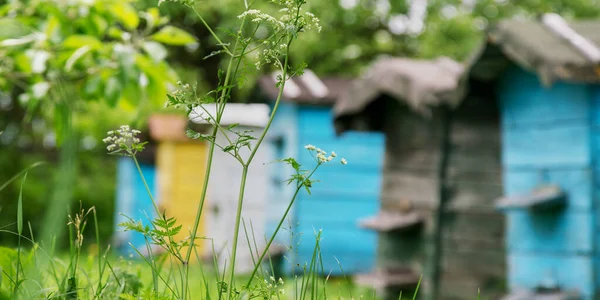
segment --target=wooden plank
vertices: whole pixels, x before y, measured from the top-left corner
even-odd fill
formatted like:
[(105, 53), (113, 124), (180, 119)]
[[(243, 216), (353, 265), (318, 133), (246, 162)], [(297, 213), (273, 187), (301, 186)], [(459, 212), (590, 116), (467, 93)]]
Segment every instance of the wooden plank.
[(419, 284), (420, 276), (410, 269), (404, 268), (405, 269), (394, 270), (390, 269), (376, 270), (373, 272), (366, 274), (359, 274), (354, 277), (355, 282), (360, 285), (363, 285), (378, 289), (393, 287), (405, 289), (415, 289), (418, 284)]
[(538, 186), (550, 184), (555, 184), (560, 186), (564, 190), (568, 197), (568, 205), (567, 210), (572, 211), (588, 211), (593, 205), (592, 199), (593, 191), (593, 173), (590, 168), (583, 167), (581, 168), (557, 169), (552, 168), (531, 170), (509, 170), (505, 172), (505, 195), (510, 196), (526, 193)]
[(448, 177), (451, 180), (474, 182), (480, 182), (501, 185), (502, 183), (502, 168), (500, 154), (501, 153), (494, 150), (482, 150), (470, 149), (467, 151), (459, 151), (453, 148), (449, 158)]
[[(302, 201), (296, 202), (296, 209), (300, 218), (296, 221), (301, 225), (313, 226), (318, 229), (321, 228), (325, 229), (333, 226), (338, 227), (343, 227), (351, 229), (357, 228), (361, 219), (368, 217), (377, 213), (379, 209), (379, 205), (375, 198), (366, 199), (374, 201), (345, 201), (345, 199), (337, 199), (318, 197), (302, 197)], [(311, 198), (311, 201), (305, 201), (306, 198)]]
[(451, 245), (444, 243), (442, 258), (443, 273), (462, 278), (470, 278), (475, 279), (489, 277), (504, 278), (506, 273), (506, 255), (502, 248), (490, 249), (477, 249), (466, 247), (462, 247), (459, 245)]
[(593, 212), (580, 212), (546, 211), (533, 214), (526, 211), (511, 211), (507, 213), (507, 245), (511, 252), (544, 253), (591, 253), (594, 248), (594, 216)]
[(491, 184), (483, 182), (467, 182), (450, 180), (448, 183), (451, 193), (451, 198), (447, 206), (449, 210), (458, 211), (466, 211), (470, 210), (481, 211), (495, 211), (495, 200), (503, 194), (503, 187), (499, 184)]
[(590, 116), (590, 90), (587, 85), (558, 82), (549, 87), (542, 87), (538, 78), (535, 74), (523, 70), (519, 68), (512, 68), (509, 74), (506, 75), (503, 85), (499, 90), (500, 92), (499, 97), (501, 105), (503, 127), (525, 126), (533, 124), (542, 124), (551, 126), (566, 120), (580, 120), (586, 123)]
[(523, 128), (504, 130), (503, 156), (503, 164), (508, 168), (546, 168), (570, 166), (587, 167), (592, 163), (590, 134), (591, 130), (589, 124), (572, 124), (564, 126), (556, 127)]
[(402, 201), (408, 201), (412, 203), (414, 207), (431, 209), (437, 207), (438, 198), (437, 197), (437, 183), (434, 176), (433, 178), (430, 174), (426, 174), (414, 172), (409, 172), (402, 170), (384, 172), (382, 196), (382, 209), (390, 209), (394, 210)]
[(586, 255), (558, 255), (535, 253), (511, 253), (508, 257), (508, 270), (509, 286), (511, 290), (527, 289), (530, 290), (534, 289), (544, 281), (551, 278), (560, 285), (561, 289), (568, 290), (574, 289), (581, 292), (585, 299), (592, 299), (595, 292), (594, 277), (594, 260), (592, 256)]
[(423, 224), (424, 220), (422, 216), (416, 212), (408, 213), (395, 213), (383, 211), (374, 216), (373, 216), (360, 220), (359, 227), (374, 230), (380, 232), (393, 232), (397, 233), (414, 228), (415, 227)]
[[(444, 236), (449, 238), (453, 237), (462, 238), (469, 237), (475, 239), (481, 238), (490, 239), (490, 238), (500, 241), (497, 243), (503, 243), (505, 227), (505, 215), (497, 212), (480, 213), (468, 212), (446, 212), (444, 216), (444, 225), (443, 232)], [(498, 249), (502, 249), (505, 247), (503, 246)]]
[(480, 279), (470, 278), (455, 277), (449, 274), (442, 277), (441, 282), (441, 292), (440, 299), (447, 300), (479, 299), (484, 300), (498, 299), (498, 297), (505, 293), (505, 285), (502, 278), (492, 277), (494, 278), (478, 278)]
[[(374, 174), (370, 172), (364, 173), (337, 172), (324, 168), (317, 171), (311, 179), (320, 181), (314, 183), (310, 189), (314, 191), (320, 191), (328, 193), (332, 195), (339, 194), (353, 193), (371, 195), (375, 195), (380, 191), (382, 177), (378, 174)], [(373, 199), (375, 202), (377, 199)]]
[(552, 209), (556, 208), (557, 206), (564, 207), (567, 201), (565, 192), (557, 185), (545, 185), (543, 186), (539, 186), (534, 189), (530, 193), (508, 197), (503, 197), (496, 201), (497, 207), (502, 210), (517, 209), (527, 209), (531, 210)]
[(461, 149), (488, 150), (500, 152), (501, 148), (501, 130), (497, 118), (492, 118), (480, 120), (474, 119), (473, 115), (466, 116), (461, 119), (454, 119), (453, 121), (451, 135), (451, 142), (454, 148)]
[(500, 238), (488, 237), (482, 232), (480, 236), (474, 237), (470, 237), (462, 235), (454, 234), (444, 235), (443, 239), (444, 247), (462, 247), (468, 249), (483, 251), (490, 250), (499, 251), (504, 249), (504, 240)]

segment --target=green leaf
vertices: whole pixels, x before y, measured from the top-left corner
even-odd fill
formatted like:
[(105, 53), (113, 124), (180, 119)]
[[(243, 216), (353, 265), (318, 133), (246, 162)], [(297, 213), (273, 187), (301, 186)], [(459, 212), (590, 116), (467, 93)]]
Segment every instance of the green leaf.
[(63, 41), (63, 47), (73, 49), (82, 48), (80, 47), (87, 46), (93, 49), (99, 49), (103, 46), (102, 42), (95, 37), (87, 35), (71, 35)]
[(139, 24), (139, 18), (136, 11), (132, 6), (127, 3), (121, 2), (117, 2), (111, 6), (111, 11), (116, 18), (126, 27), (131, 30), (137, 28)]
[(22, 234), (23, 226), (23, 209), (22, 205), (23, 191), (23, 187), (27, 177), (27, 174), (29, 173), (25, 173), (22, 180), (19, 193), (17, 211), (17, 231), (20, 236)]
[(104, 35), (108, 27), (108, 22), (103, 18), (98, 15), (93, 15), (92, 18), (92, 22), (96, 28), (97, 31), (100, 35)]
[(121, 85), (116, 77), (112, 77), (107, 80), (104, 95), (105, 99), (110, 106), (114, 108), (116, 105), (120, 95)]
[(5, 40), (5, 39), (22, 37), (23, 36), (30, 32), (25, 25), (15, 19), (11, 18), (0, 18), (0, 28), (3, 28), (0, 31), (0, 40)]
[(151, 41), (147, 41), (143, 43), (143, 48), (146, 53), (156, 62), (162, 61), (166, 58), (168, 53), (166, 48), (161, 44), (157, 42)]
[(235, 124), (230, 124), (227, 129), (230, 130), (234, 129), (235, 127), (239, 126), (239, 123), (233, 123)]
[(160, 42), (164, 44), (180, 46), (193, 44), (197, 42), (192, 35), (181, 29), (177, 28), (173, 26), (165, 26), (157, 32), (150, 36), (153, 40)]
[(75, 63), (82, 57), (87, 53), (93, 49), (88, 45), (84, 45), (73, 52), (73, 53), (67, 60), (65, 66), (65, 71), (69, 72), (70, 71), (71, 71)]
[(101, 92), (102, 83), (101, 78), (98, 76), (94, 76), (89, 78), (88, 78), (85, 84), (84, 89), (85, 94), (92, 97), (97, 94)]

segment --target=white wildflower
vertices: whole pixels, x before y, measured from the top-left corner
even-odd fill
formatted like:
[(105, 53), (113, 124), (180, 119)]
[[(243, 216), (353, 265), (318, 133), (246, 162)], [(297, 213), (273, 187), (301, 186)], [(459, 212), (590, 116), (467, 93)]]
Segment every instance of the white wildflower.
[(305, 146), (305, 150), (306, 149), (310, 151), (315, 150), (316, 148), (316, 147), (310, 144), (309, 144)]
[(278, 281), (279, 283), (279, 284), (283, 285), (284, 283), (283, 279), (281, 278), (280, 277)]
[(139, 151), (143, 150), (143, 144), (137, 136), (142, 132), (138, 130), (132, 129), (127, 125), (122, 125), (116, 130), (112, 130), (107, 132), (107, 137), (102, 140), (107, 146), (107, 150), (116, 154), (122, 151), (124, 155), (135, 155)]
[(344, 158), (342, 158), (341, 161), (342, 164), (345, 165), (347, 164), (347, 160)]
[(318, 159), (319, 163), (323, 163), (327, 161), (327, 157), (323, 154), (322, 153), (318, 153), (317, 156), (317, 161)]
[(329, 162), (333, 160), (333, 156), (329, 156), (328, 158), (327, 156), (327, 161)]
[(279, 293), (280, 295), (284, 295), (285, 294), (285, 290), (283, 289), (279, 289)]
[(337, 155), (333, 150), (330, 155), (335, 158)]
[(272, 276), (270, 276), (270, 280), (274, 282), (275, 280), (276, 279)]

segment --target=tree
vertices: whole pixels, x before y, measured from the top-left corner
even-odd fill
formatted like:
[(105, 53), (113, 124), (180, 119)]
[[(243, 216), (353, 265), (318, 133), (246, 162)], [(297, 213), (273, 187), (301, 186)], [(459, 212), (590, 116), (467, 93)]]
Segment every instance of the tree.
[(75, 175), (74, 168), (79, 140), (74, 129), (74, 120), (78, 114), (86, 113), (86, 101), (98, 101), (140, 114), (149, 107), (154, 107), (165, 100), (169, 84), (175, 84), (177, 75), (164, 60), (168, 54), (165, 45), (182, 46), (196, 44), (196, 40), (184, 31), (168, 24), (168, 19), (160, 15), (157, 7), (138, 11), (133, 5), (134, 1), (111, 0), (97, 1), (62, 1), (33, 0), (29, 1), (10, 1), (0, 6), (0, 25), (3, 29), (0, 39), (0, 90), (6, 91), (28, 112), (21, 124), (26, 124), (38, 113), (43, 115), (53, 123), (57, 143), (60, 147), (58, 174), (44, 228), (46, 242), (55, 231), (60, 237), (66, 207), (70, 201)]

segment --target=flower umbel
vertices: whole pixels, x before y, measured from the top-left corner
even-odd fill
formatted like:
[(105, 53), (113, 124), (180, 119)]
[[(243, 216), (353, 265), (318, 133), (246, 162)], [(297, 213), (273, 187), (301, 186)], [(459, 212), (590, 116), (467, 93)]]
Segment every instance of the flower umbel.
[(111, 154), (126, 156), (132, 156), (144, 149), (144, 145), (148, 142), (141, 142), (138, 136), (141, 132), (141, 131), (135, 129), (131, 129), (128, 125), (122, 125), (118, 130), (112, 130), (107, 132), (107, 137), (103, 139), (103, 143), (107, 144), (107, 149), (110, 155)]
[[(331, 151), (328, 156), (328, 154), (326, 151), (319, 148), (311, 144), (309, 144), (304, 146), (305, 150), (306, 149), (313, 155), (313, 150), (316, 154), (316, 156), (313, 156), (317, 162), (319, 165), (324, 163), (331, 162), (335, 157), (336, 159), (337, 155), (335, 151)], [(345, 165), (347, 162), (345, 158), (341, 158), (341, 163)]]

